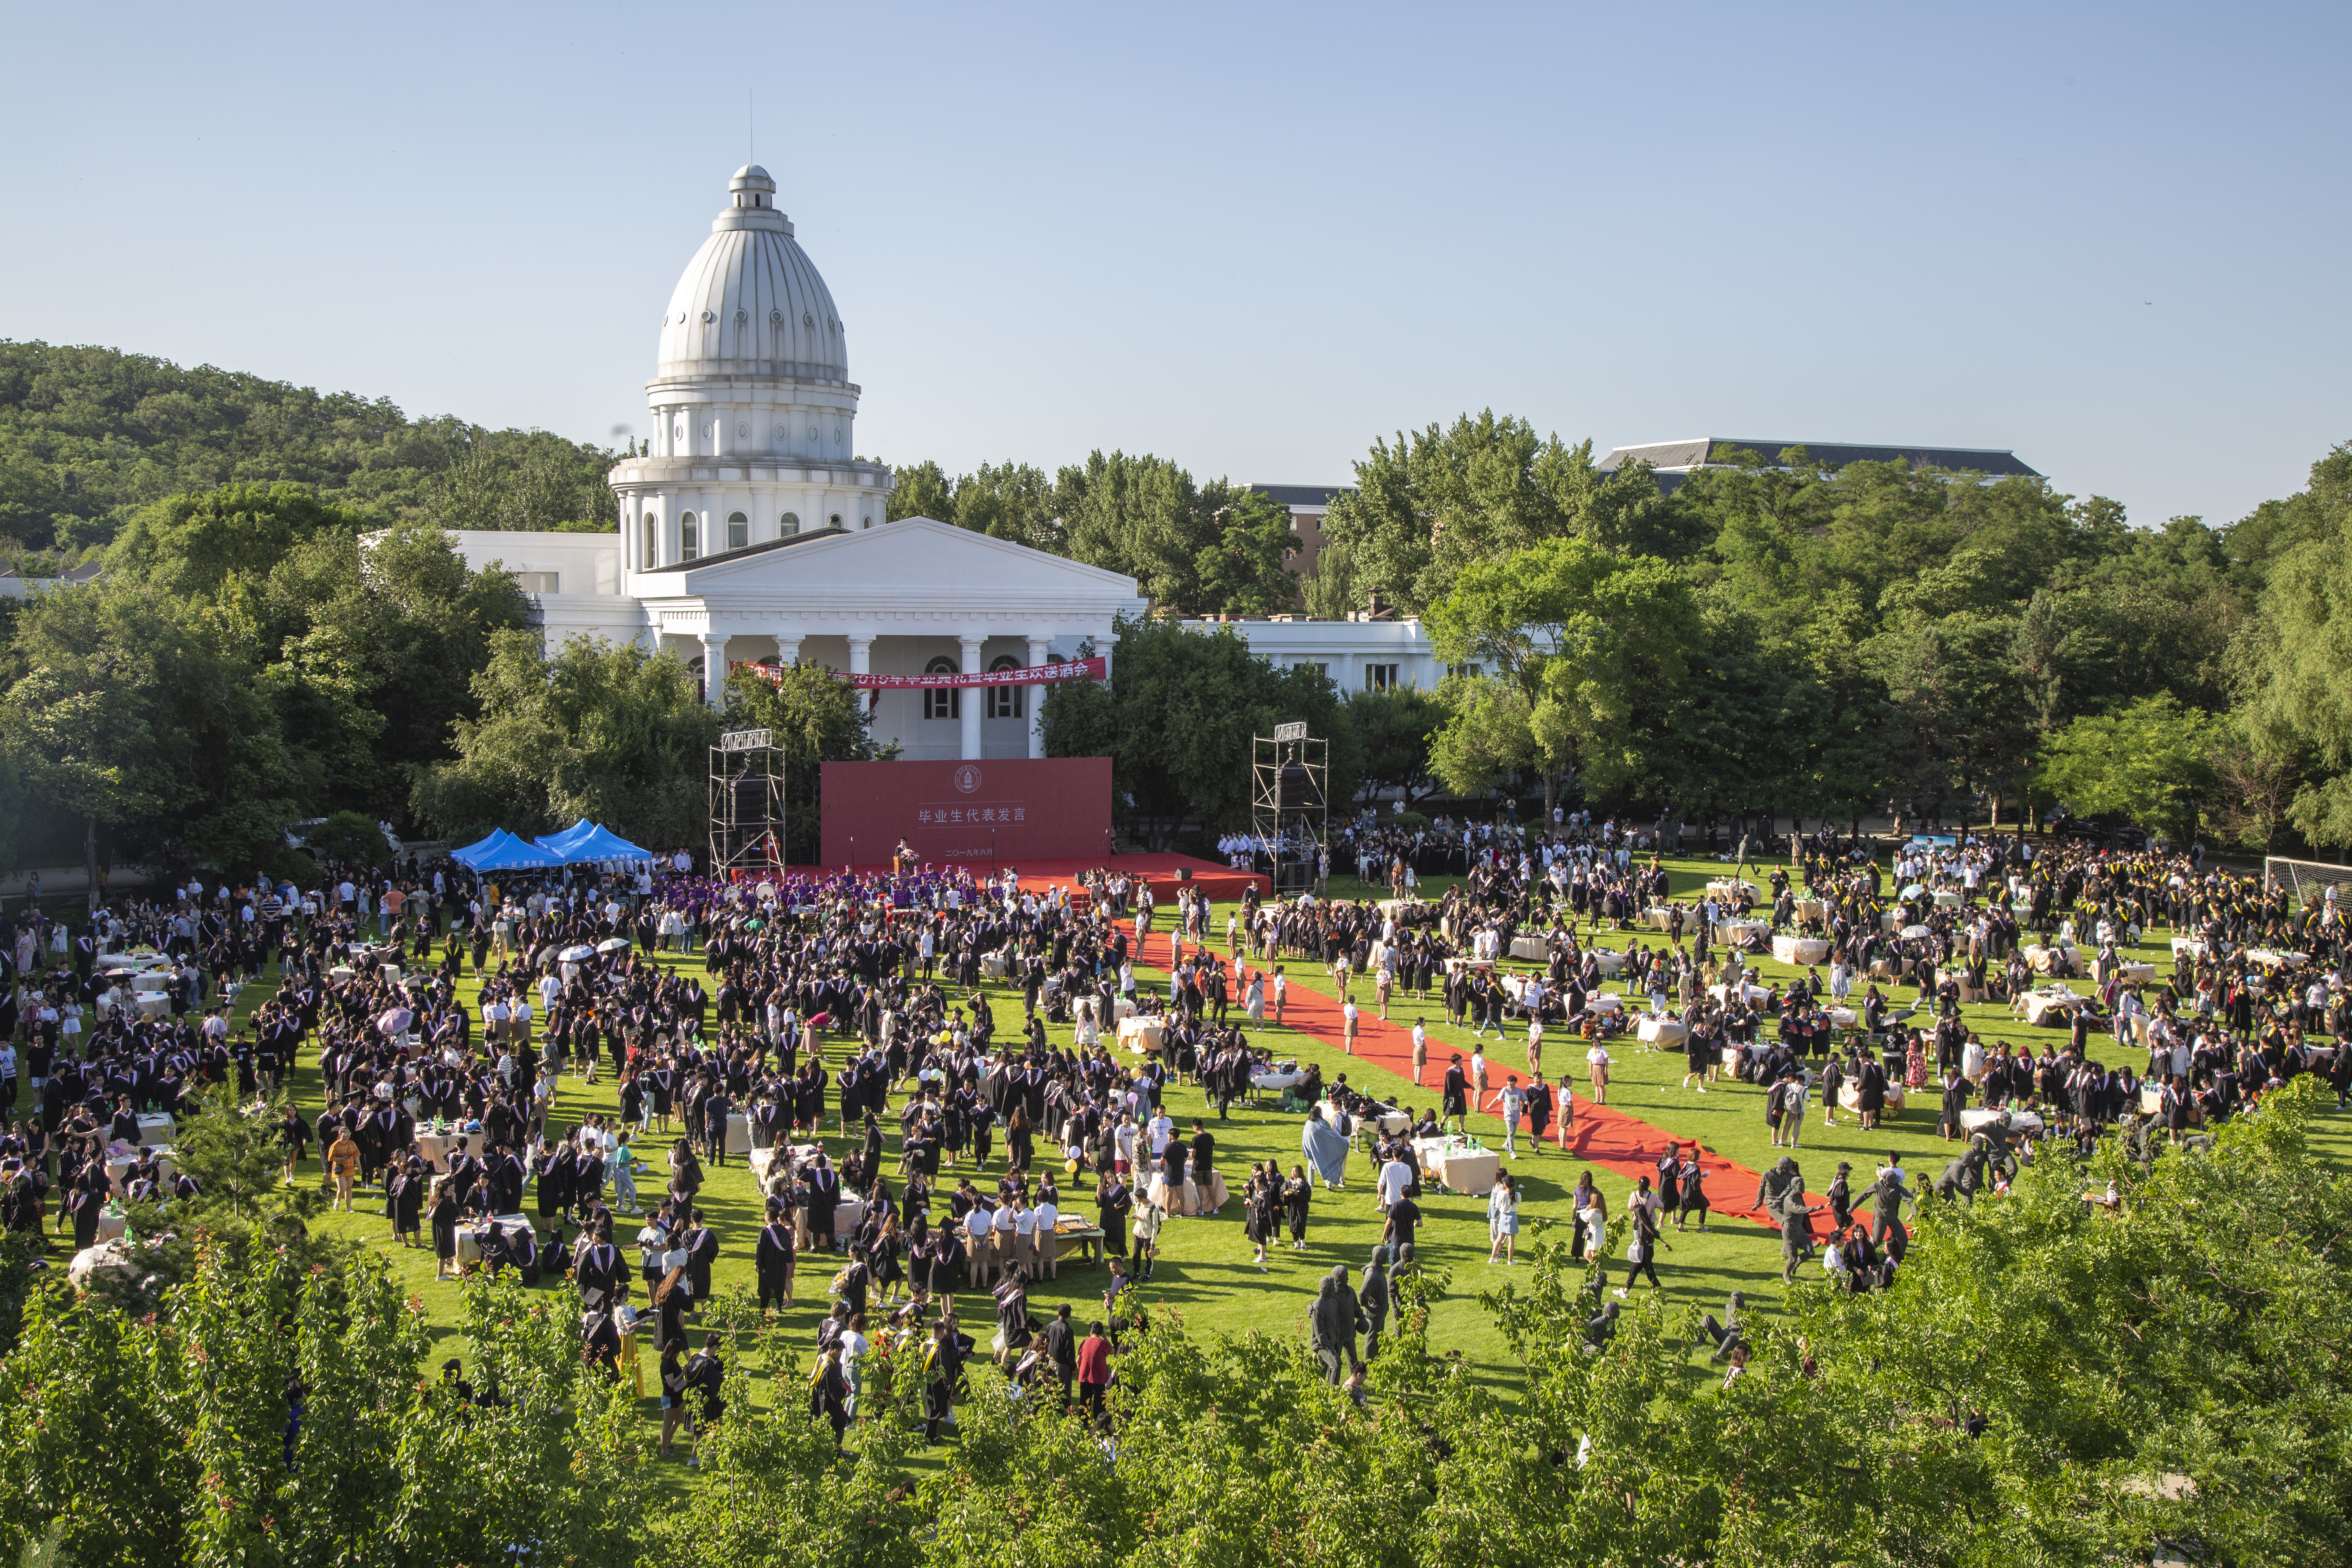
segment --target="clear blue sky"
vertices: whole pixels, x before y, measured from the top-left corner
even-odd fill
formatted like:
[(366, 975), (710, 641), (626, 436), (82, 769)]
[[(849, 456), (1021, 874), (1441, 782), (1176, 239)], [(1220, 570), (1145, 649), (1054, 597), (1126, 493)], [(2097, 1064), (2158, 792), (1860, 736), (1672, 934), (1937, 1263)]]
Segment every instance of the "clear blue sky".
[(891, 460), (1071, 462), (1096, 447), (1164, 453), (1205, 479), (1342, 482), (1375, 436), (1490, 405), (1598, 447), (1706, 435), (2010, 447), (2070, 492), (2115, 495), (2141, 524), (2189, 511), (2221, 522), (2302, 485), (2309, 462), (2352, 433), (2349, 7), (2334, 5), (1286, 7), (380, 6), (12, 8), (0, 336), (112, 345), (602, 442), (643, 414), (660, 310), (746, 153), (745, 95), (757, 100), (757, 153), (839, 304), (863, 397), (858, 447)]

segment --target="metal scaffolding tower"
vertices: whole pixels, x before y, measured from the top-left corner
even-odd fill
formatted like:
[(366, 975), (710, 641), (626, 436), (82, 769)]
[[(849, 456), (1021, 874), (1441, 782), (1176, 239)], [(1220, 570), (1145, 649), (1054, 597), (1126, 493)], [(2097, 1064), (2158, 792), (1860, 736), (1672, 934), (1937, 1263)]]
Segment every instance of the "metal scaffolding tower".
[(1271, 854), (1275, 894), (1284, 896), (1320, 889), (1328, 850), (1328, 740), (1308, 737), (1305, 722), (1278, 724), (1271, 737), (1253, 735), (1253, 833), (1259, 854)]

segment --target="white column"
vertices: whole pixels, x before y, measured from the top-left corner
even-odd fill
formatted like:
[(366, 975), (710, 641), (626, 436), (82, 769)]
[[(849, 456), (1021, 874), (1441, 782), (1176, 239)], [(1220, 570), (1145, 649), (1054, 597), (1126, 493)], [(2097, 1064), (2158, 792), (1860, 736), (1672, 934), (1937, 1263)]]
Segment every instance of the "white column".
[(781, 629), (775, 633), (779, 664), (788, 667), (797, 660), (803, 636), (799, 631)]
[[(859, 675), (870, 673), (870, 653), (875, 637), (871, 635), (852, 633), (847, 638), (850, 673)], [(862, 690), (860, 694), (866, 714), (870, 717), (878, 710), (878, 692)]]
[(1337, 660), (1335, 673), (1338, 689), (1343, 697), (1355, 689), (1356, 655), (1352, 650), (1341, 654)]
[(707, 629), (699, 638), (704, 654), (705, 668), (706, 700), (710, 706), (716, 708), (723, 705), (724, 696), (726, 634)]
[[(1033, 684), (1028, 689), (1028, 755), (1033, 759), (1042, 759), (1045, 754), (1042, 726), (1042, 711), (1047, 688), (1042, 684)], [(1050, 639), (1033, 636), (1027, 639), (1027, 664), (1033, 668), (1045, 663), (1048, 658)]]
[[(961, 718), (961, 756), (965, 760), (979, 760), (982, 754), (982, 716), (984, 712), (984, 691), (978, 688), (966, 688), (958, 692)], [(982, 634), (960, 633), (962, 674), (974, 675), (982, 672), (982, 658), (984, 637)]]

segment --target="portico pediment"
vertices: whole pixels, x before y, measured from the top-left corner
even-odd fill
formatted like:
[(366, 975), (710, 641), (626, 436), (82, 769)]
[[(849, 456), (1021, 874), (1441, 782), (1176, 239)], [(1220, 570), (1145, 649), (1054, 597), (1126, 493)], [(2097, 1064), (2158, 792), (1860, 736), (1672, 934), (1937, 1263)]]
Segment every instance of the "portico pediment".
[(1133, 578), (926, 518), (911, 518), (869, 530), (803, 535), (637, 575), (646, 589), (663, 582), (675, 595), (710, 598), (763, 597), (770, 595), (873, 595), (881, 605), (950, 593), (971, 603), (993, 597), (1099, 601), (1114, 606), (1135, 598), (1138, 585)]

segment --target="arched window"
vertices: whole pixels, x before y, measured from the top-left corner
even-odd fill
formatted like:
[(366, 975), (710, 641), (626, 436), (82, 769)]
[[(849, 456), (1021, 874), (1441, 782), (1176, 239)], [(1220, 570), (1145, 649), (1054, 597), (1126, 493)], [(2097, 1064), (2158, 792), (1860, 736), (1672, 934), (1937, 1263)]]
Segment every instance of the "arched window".
[(727, 523), (727, 548), (731, 551), (746, 548), (750, 542), (748, 517), (743, 512), (730, 513)]
[(691, 511), (680, 514), (680, 561), (691, 562), (698, 558), (698, 530), (696, 516)]
[(842, 514), (835, 513), (829, 516), (829, 527), (835, 529), (842, 528)]
[(782, 514), (779, 530), (780, 535), (787, 537), (796, 535), (800, 530), (800, 521), (795, 512), (788, 511)]
[[(950, 689), (926, 689), (923, 694), (924, 703), (923, 715), (925, 719), (960, 719), (960, 690)], [(957, 664), (944, 655), (929, 659), (925, 668), (926, 675), (951, 675), (959, 672)]]
[[(996, 686), (987, 688), (986, 717), (991, 718), (1023, 718), (1025, 713), (1025, 686)], [(1011, 654), (998, 656), (990, 665), (991, 672), (1003, 672), (1022, 668)]]
[(658, 565), (658, 538), (659, 519), (656, 514), (649, 511), (641, 516), (640, 521), (642, 565), (645, 570), (651, 570)]

